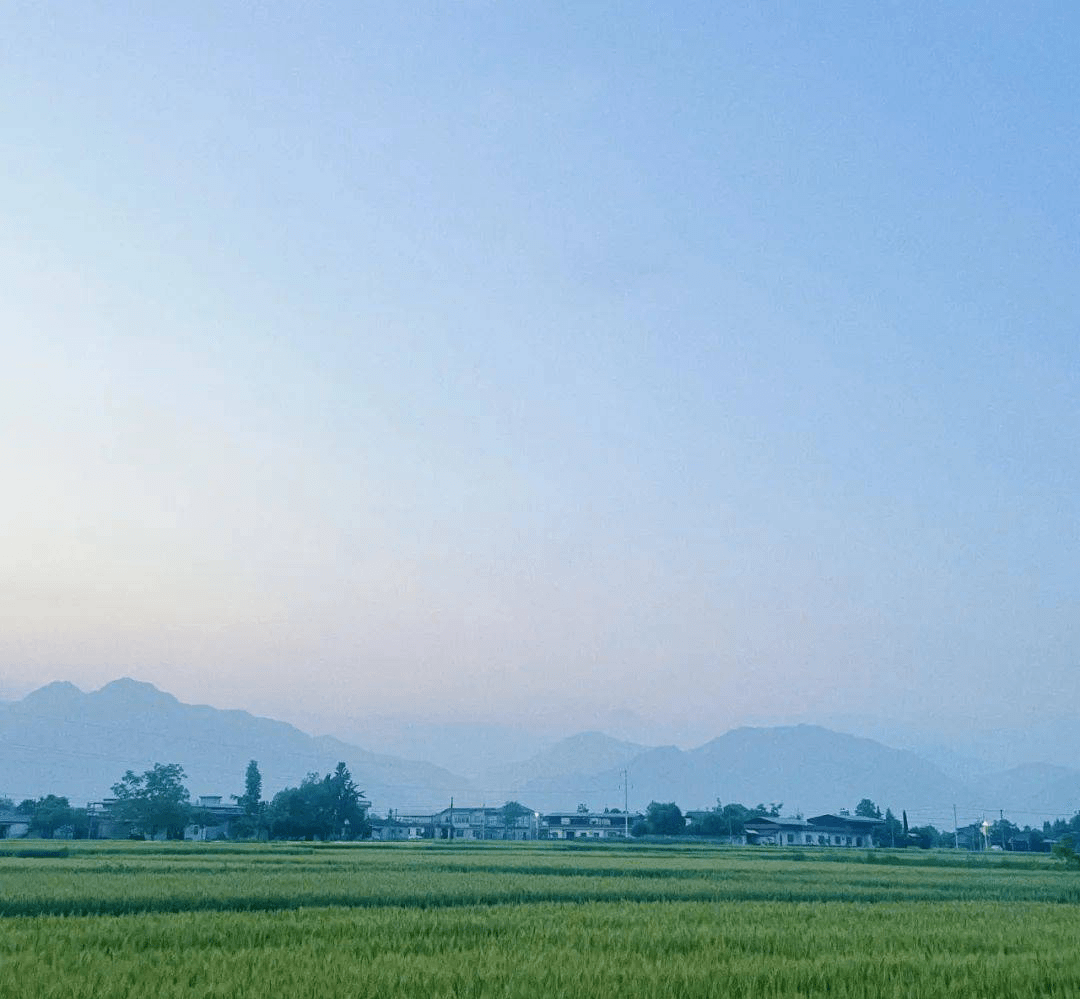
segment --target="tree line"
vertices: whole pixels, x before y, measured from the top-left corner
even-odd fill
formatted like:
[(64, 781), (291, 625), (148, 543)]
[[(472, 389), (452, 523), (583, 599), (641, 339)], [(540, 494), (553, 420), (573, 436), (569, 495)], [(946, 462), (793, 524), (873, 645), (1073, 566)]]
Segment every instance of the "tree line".
[[(229, 836), (241, 839), (355, 840), (371, 835), (366, 800), (343, 761), (327, 774), (310, 773), (295, 787), (287, 787), (265, 802), (262, 796), (262, 778), (257, 761), (251, 759), (244, 775), (244, 793), (231, 796), (242, 812), (229, 818)], [(111, 789), (115, 799), (106, 817), (129, 827), (132, 836), (180, 839), (188, 827), (211, 829), (221, 824), (220, 815), (192, 803), (181, 764), (157, 764), (139, 775), (129, 769)], [(723, 804), (719, 799), (711, 810), (692, 813), (689, 821), (675, 802), (652, 802), (631, 827), (632, 836), (668, 836), (736, 839), (744, 836), (746, 823), (758, 817), (779, 818), (782, 804), (776, 802), (748, 807), (736, 802)], [(0, 812), (13, 812), (26, 817), (30, 834), (44, 838), (63, 836), (78, 839), (94, 835), (95, 814), (86, 809), (72, 806), (66, 797), (51, 794), (17, 803), (0, 795)], [(1068, 860), (1075, 844), (1080, 844), (1080, 811), (1071, 818), (1045, 822), (1041, 829), (1015, 824), (1002, 817), (982, 829), (984, 846), (1043, 852), (1052, 842), (1056, 851)], [(956, 833), (929, 825), (909, 826), (906, 810), (898, 817), (887, 807), (883, 813), (870, 798), (861, 799), (852, 814), (882, 821), (872, 836), (879, 847), (953, 848)], [(506, 806), (528, 811), (514, 802)]]
[[(693, 813), (688, 820), (674, 802), (650, 804), (644, 816), (630, 828), (633, 836), (679, 836), (735, 839), (745, 836), (745, 824), (755, 818), (780, 816), (782, 803), (749, 807), (736, 803), (722, 804), (719, 799), (713, 809)], [(1060, 819), (1044, 823), (1040, 830), (1027, 825), (1021, 827), (1002, 817), (985, 827), (984, 845), (1005, 850), (1046, 851), (1052, 841), (1056, 853), (1068, 860), (1075, 844), (1080, 844), (1080, 811), (1069, 820)], [(881, 824), (873, 833), (874, 844), (880, 847), (905, 848), (950, 848), (956, 845), (956, 831), (937, 829), (934, 825), (910, 826), (906, 810), (898, 817), (887, 807), (883, 813), (870, 798), (862, 798), (851, 813), (855, 816), (880, 820)]]
[[(192, 803), (182, 765), (158, 764), (140, 774), (129, 769), (111, 788), (114, 798), (105, 814), (71, 806), (68, 798), (51, 794), (37, 799), (26, 799), (17, 805), (11, 799), (0, 797), (0, 810), (25, 816), (31, 834), (49, 839), (61, 835), (77, 839), (95, 835), (94, 823), (103, 819), (126, 826), (134, 838), (182, 839), (187, 828), (214, 828), (222, 824), (221, 814)], [(251, 760), (246, 768), (243, 793), (232, 797), (242, 814), (229, 817), (229, 835), (244, 839), (361, 839), (371, 834), (366, 814), (367, 802), (343, 761), (324, 776), (310, 772), (297, 787), (286, 787), (267, 802), (262, 799), (262, 779), (257, 761)]]

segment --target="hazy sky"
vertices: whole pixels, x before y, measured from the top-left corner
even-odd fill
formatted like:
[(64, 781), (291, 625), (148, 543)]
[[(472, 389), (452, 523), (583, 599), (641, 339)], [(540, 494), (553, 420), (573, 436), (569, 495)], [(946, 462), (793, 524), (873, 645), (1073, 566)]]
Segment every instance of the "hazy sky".
[(402, 4), (8, 4), (0, 13), (0, 696), (17, 696), (59, 677), (90, 689), (123, 674), (153, 682), (182, 698), (315, 723), (377, 712), (598, 728), (648, 717), (650, 734), (686, 744), (743, 723), (859, 715), (946, 729), (1080, 713), (1080, 15), (1075, 4), (465, 4), (404, 9)]

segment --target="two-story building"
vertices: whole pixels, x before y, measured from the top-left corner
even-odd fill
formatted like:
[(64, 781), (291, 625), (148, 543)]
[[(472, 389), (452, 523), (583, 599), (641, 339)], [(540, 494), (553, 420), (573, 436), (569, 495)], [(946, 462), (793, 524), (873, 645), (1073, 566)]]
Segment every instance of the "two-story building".
[(472, 840), (531, 840), (537, 838), (538, 813), (523, 806), (508, 809), (506, 805), (499, 807), (477, 806), (453, 806), (433, 814), (433, 836), (437, 839)]
[(195, 820), (186, 827), (184, 833), (184, 839), (203, 841), (229, 838), (232, 822), (244, 815), (243, 807), (234, 801), (225, 802), (221, 795), (202, 795), (192, 804), (192, 816)]
[(575, 811), (545, 813), (539, 817), (540, 838), (556, 840), (585, 839), (625, 839), (634, 823), (643, 819), (642, 814), (627, 814), (615, 812), (596, 813)]

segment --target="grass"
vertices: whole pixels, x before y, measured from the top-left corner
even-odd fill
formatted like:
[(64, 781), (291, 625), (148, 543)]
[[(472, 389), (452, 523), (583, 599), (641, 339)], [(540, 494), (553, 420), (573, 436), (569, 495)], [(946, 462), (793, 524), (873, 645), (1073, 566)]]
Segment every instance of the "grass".
[(439, 997), (610, 996), (619, 989), (656, 997), (736, 996), (1080, 996), (1080, 958), (1076, 947), (1080, 877), (1041, 857), (975, 857), (955, 854), (750, 851), (691, 846), (565, 847), (558, 845), (291, 845), (76, 843), (65, 856), (0, 857), (0, 994), (22, 997), (236, 996), (334, 996), (344, 994)]

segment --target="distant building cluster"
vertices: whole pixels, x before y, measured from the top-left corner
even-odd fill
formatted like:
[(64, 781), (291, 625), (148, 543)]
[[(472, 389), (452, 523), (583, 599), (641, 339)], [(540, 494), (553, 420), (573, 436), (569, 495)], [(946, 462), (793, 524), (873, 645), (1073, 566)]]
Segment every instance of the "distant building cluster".
[[(244, 814), (242, 807), (234, 801), (225, 801), (222, 795), (205, 795), (197, 798), (193, 805), (199, 820), (188, 824), (184, 830), (184, 840), (203, 841), (230, 838), (233, 822), (242, 818)], [(110, 839), (127, 838), (131, 832), (131, 824), (120, 819), (117, 815), (118, 800), (113, 797), (87, 804), (89, 839)]]
[[(540, 812), (514, 801), (501, 806), (454, 805), (432, 812), (401, 812), (391, 809), (385, 817), (370, 814), (370, 804), (361, 794), (357, 796), (357, 820), (365, 825), (362, 835), (381, 842), (434, 841), (596, 841), (625, 840), (630, 837), (688, 835), (727, 845), (856, 849), (909, 845), (916, 839), (888, 829), (889, 822), (900, 825), (889, 813), (883, 818), (841, 811), (808, 817), (753, 813), (731, 830), (725, 817), (718, 832), (714, 826), (719, 810), (681, 812), (673, 805), (650, 805), (649, 812), (589, 811), (584, 805), (573, 811)], [(329, 835), (276, 834), (265, 825), (253, 835), (251, 814), (236, 797), (226, 799), (220, 795), (202, 795), (190, 804), (182, 837), (191, 841), (262, 838), (359, 838), (346, 828)], [(0, 807), (0, 840), (44, 835), (62, 838), (123, 839), (139, 834), (117, 798), (107, 798), (73, 811), (84, 814), (80, 828), (60, 825), (44, 834), (25, 810)], [(1047, 851), (1071, 833), (1071, 827), (1059, 837), (1009, 825), (984, 823), (964, 826), (944, 835), (936, 845), (971, 850)], [(672, 809), (677, 818), (675, 827), (657, 830), (654, 812)], [(167, 833), (160, 829), (149, 838), (164, 839)], [(179, 826), (171, 834), (179, 836)]]
[(431, 813), (409, 814), (392, 812), (384, 819), (371, 819), (372, 838), (384, 841), (413, 840), (454, 840), (477, 841), (518, 840), (621, 839), (626, 837), (635, 823), (644, 819), (641, 814), (574, 812), (541, 813), (523, 806), (508, 812), (507, 807), (458, 806)]

